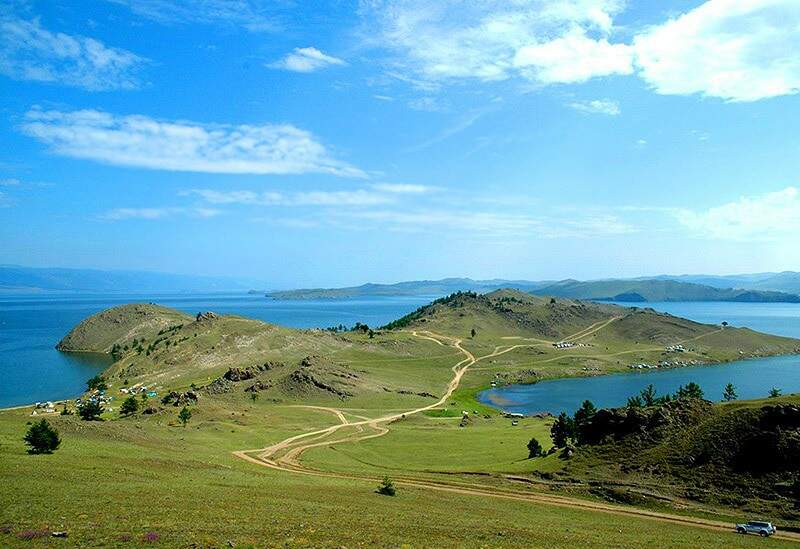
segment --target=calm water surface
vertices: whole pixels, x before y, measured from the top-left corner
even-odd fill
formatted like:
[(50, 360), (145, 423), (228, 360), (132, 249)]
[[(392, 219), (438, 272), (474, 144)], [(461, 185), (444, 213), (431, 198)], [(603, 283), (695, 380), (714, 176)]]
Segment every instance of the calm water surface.
[(60, 353), (53, 348), (69, 330), (86, 317), (113, 306), (133, 302), (153, 302), (193, 314), (209, 310), (222, 314), (235, 314), (295, 328), (327, 327), (342, 324), (350, 326), (358, 321), (373, 326), (379, 326), (406, 314), (439, 296), (377, 298), (338, 300), (281, 301), (266, 299), (263, 295), (221, 294), (101, 295), (17, 295), (0, 297), (0, 408), (39, 401), (60, 399), (76, 396), (84, 389), (86, 380), (106, 368), (109, 362), (103, 355), (83, 355)]

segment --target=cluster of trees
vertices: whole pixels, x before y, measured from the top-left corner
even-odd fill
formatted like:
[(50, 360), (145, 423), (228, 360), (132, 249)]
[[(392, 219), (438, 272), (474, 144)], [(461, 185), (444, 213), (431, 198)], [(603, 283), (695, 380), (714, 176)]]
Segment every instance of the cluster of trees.
[(87, 386), (89, 391), (95, 391), (93, 390), (104, 391), (109, 389), (105, 380), (102, 376), (98, 374), (87, 381)]
[(326, 330), (334, 333), (353, 332), (358, 332), (368, 334), (370, 338), (374, 337), (375, 333), (368, 325), (360, 322), (356, 322), (352, 328), (349, 328), (343, 324), (339, 324), (338, 326), (333, 326), (326, 328)]

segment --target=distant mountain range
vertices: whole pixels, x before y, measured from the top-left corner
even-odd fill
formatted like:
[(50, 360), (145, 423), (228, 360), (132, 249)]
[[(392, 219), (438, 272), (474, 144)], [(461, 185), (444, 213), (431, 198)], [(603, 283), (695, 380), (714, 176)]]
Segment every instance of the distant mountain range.
[(35, 268), (5, 265), (0, 265), (0, 292), (8, 293), (15, 292), (55, 291), (62, 292), (161, 292), (206, 291), (242, 291), (258, 287), (265, 287), (264, 282), (228, 277), (216, 277), (170, 274), (144, 271), (110, 271), (83, 269), (53, 268)]
[(796, 292), (800, 293), (800, 274), (787, 272), (752, 275), (718, 276), (697, 275), (663, 276), (648, 278), (583, 281), (572, 280), (554, 281), (494, 280), (474, 280), (467, 278), (451, 278), (440, 280), (411, 281), (392, 284), (365, 284), (357, 287), (294, 290), (267, 293), (267, 296), (276, 299), (331, 299), (355, 297), (388, 296), (440, 295), (461, 291), (472, 291), (484, 293), (503, 288), (514, 288), (534, 294), (588, 300), (635, 302), (680, 301), (782, 302), (799, 303), (800, 296), (789, 291), (780, 291), (773, 288), (797, 288)]

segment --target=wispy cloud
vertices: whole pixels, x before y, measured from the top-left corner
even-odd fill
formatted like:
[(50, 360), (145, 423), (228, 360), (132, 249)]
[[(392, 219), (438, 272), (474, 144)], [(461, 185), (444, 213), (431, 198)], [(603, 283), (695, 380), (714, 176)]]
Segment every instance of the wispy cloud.
[(336, 57), (326, 54), (314, 47), (307, 47), (303, 48), (296, 48), (290, 53), (280, 60), (268, 65), (269, 67), (291, 71), (295, 72), (308, 73), (323, 69), (331, 66), (346, 65), (345, 61)]
[(389, 183), (379, 183), (372, 185), (372, 188), (378, 191), (397, 194), (424, 194), (433, 192), (439, 190), (439, 188), (430, 186), (417, 184)]
[(451, 0), (430, 3), (420, 0), (374, 0), (363, 2), (361, 12), (369, 29), (369, 41), (394, 53), (395, 71), (410, 79), (417, 78), (431, 83), (457, 79), (500, 80), (519, 75), (539, 83), (578, 82), (597, 76), (631, 72), (631, 53), (626, 45), (610, 43), (607, 38), (613, 29), (612, 17), (623, 9), (624, 2), (620, 0), (523, 0), (512, 2), (497, 0), (468, 3)]
[(315, 191), (288, 193), (270, 191), (266, 192), (242, 191), (220, 191), (209, 189), (193, 189), (182, 193), (186, 195), (195, 195), (212, 204), (233, 204), (267, 206), (364, 206), (386, 204), (394, 201), (394, 197), (386, 193), (374, 192), (362, 189), (350, 191)]
[(22, 183), (19, 179), (13, 178), (7, 178), (9, 179), (4, 179), (0, 180), (0, 186), (9, 187), (14, 186), (14, 187), (18, 186)]
[(12, 200), (8, 197), (7, 193), (0, 191), (0, 207), (7, 207), (11, 206), (12, 202)]
[(282, 28), (279, 18), (280, 3), (266, 0), (107, 0), (114, 3), (128, 6), (131, 11), (137, 15), (162, 24), (175, 25), (198, 24), (236, 25), (251, 31), (276, 31)]
[(27, 113), (21, 128), (23, 132), (49, 145), (54, 154), (93, 160), (110, 164), (160, 170), (240, 174), (286, 174), (323, 173), (348, 177), (366, 177), (364, 172), (344, 162), (334, 159), (326, 148), (311, 133), (288, 124), (272, 125), (211, 125), (181, 121), (162, 121), (142, 115), (118, 116), (103, 111), (87, 110), (69, 112), (45, 111), (35, 108)]
[(618, 102), (610, 100), (604, 99), (602, 100), (574, 101), (568, 104), (569, 107), (580, 112), (591, 114), (601, 114), (611, 116), (616, 116), (622, 113)]
[(783, 190), (750, 197), (741, 197), (737, 201), (731, 202), (700, 211), (687, 209), (679, 210), (674, 213), (679, 222), (699, 236), (717, 239), (748, 241), (771, 240), (795, 240), (800, 231), (800, 191), (795, 187), (788, 187)]
[(14, 18), (0, 19), (0, 73), (18, 80), (28, 80), (60, 84), (95, 91), (138, 88), (141, 83), (137, 73), (147, 63), (146, 59), (126, 50), (110, 47), (93, 38), (50, 31), (42, 27), (38, 20), (25, 20)]
[(110, 210), (101, 214), (100, 219), (111, 221), (117, 221), (134, 219), (147, 220), (157, 220), (179, 216), (183, 216), (199, 218), (207, 218), (214, 217), (222, 213), (219, 209), (203, 208), (166, 207), (154, 208), (118, 208)]

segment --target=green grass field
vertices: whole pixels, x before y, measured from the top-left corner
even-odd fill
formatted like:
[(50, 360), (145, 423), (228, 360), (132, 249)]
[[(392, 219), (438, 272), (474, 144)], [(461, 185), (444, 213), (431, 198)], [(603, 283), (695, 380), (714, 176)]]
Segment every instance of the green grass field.
[[(588, 312), (569, 301), (553, 304), (539, 298), (520, 300), (505, 291), (494, 305), (468, 299), (459, 306), (438, 305), (401, 330), (369, 334), (290, 330), (230, 316), (174, 327), (172, 313), (151, 309), (144, 328), (123, 315), (126, 336), (116, 342), (80, 329), (81, 347), (129, 346), (107, 373), (115, 411), (106, 413), (102, 422), (85, 422), (72, 415), (47, 417), (60, 432), (64, 443), (53, 455), (27, 455), (22, 439), (31, 417), (29, 409), (0, 411), (0, 546), (140, 546), (148, 535), (152, 544), (169, 546), (396, 547), (560, 547), (573, 546), (622, 547), (751, 546), (764, 541), (723, 531), (629, 515), (582, 508), (492, 497), (498, 493), (559, 494), (605, 504), (609, 499), (586, 484), (564, 482), (566, 463), (556, 455), (527, 459), (527, 442), (535, 437), (547, 450), (552, 419), (527, 418), (516, 424), (475, 400), (475, 394), (492, 380), (508, 381), (592, 374), (624, 370), (630, 360), (658, 360), (666, 343), (692, 339), (693, 351), (706, 360), (727, 360), (734, 356), (790, 352), (799, 342), (740, 330), (725, 330), (647, 313), (619, 321), (620, 309), (602, 305)], [(443, 397), (453, 369), (470, 352), (477, 358), (454, 393), (432, 409), (378, 425), (345, 426), (321, 441), (380, 434), (386, 427), (384, 436), (311, 447), (298, 456), (303, 468), (343, 477), (313, 476), (259, 466), (236, 457), (234, 451), (261, 449), (297, 435), (338, 425), (337, 411), (351, 423), (430, 406)], [(159, 413), (119, 418), (119, 388), (137, 382), (150, 383), (160, 394), (149, 402)], [(732, 521), (737, 515), (731, 508), (651, 499), (636, 504), (647, 509)], [(178, 407), (157, 402), (166, 390), (185, 390), (194, 385), (201, 397), (186, 428), (177, 424)], [(202, 388), (232, 368), (252, 368), (268, 361), (273, 365), (247, 380), (227, 383), (223, 392), (208, 393)], [(414, 479), (451, 486), (481, 486), (492, 494), (477, 495), (403, 484)], [(376, 494), (377, 480), (386, 474), (398, 480), (399, 494), (393, 498)], [(550, 343), (570, 335), (586, 346), (555, 350)], [(67, 540), (34, 537), (37, 531), (67, 530)], [(448, 339), (430, 340), (423, 330), (462, 340), (463, 353)], [(254, 402), (245, 389), (257, 381), (262, 385)], [(150, 354), (135, 350), (132, 333), (150, 349)], [(461, 426), (461, 411), (467, 411), (471, 419)], [(340, 398), (331, 389), (348, 392)]]

